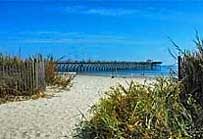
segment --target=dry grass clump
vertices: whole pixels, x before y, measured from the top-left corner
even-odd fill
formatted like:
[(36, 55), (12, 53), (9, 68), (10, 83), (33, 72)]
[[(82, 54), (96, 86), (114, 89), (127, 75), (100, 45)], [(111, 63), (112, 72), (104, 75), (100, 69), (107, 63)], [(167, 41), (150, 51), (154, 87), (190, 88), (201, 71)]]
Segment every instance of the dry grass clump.
[(3, 55), (1, 52), (0, 55), (0, 64), (9, 65), (17, 64), (21, 64), (23, 62), (19, 57), (13, 56), (15, 57), (9, 57), (11, 56)]
[(74, 77), (75, 76), (71, 75), (62, 76), (57, 73), (57, 62), (63, 58), (61, 58), (57, 60), (53, 58), (55, 57), (51, 56), (47, 56), (49, 57), (45, 58), (45, 78), (47, 85), (60, 87), (64, 88), (68, 88), (71, 87), (72, 83), (71, 81), (72, 81)]
[(187, 132), (188, 127), (191, 123), (191, 117), (185, 109), (183, 105), (181, 104), (179, 96), (180, 90), (180, 84), (172, 79), (170, 78), (159, 78), (153, 83), (148, 85), (144, 84), (144, 85), (138, 83), (132, 82), (130, 83), (128, 88), (125, 88), (121, 85), (113, 88), (112, 87), (110, 91), (106, 92), (106, 96), (103, 98), (95, 105), (91, 109), (91, 114), (90, 119), (84, 119), (78, 126), (76, 130), (77, 132), (75, 138), (88, 139), (154, 139), (158, 138), (163, 139), (168, 138), (172, 139), (179, 138), (191, 138)]
[(40, 90), (36, 90), (35, 92), (36, 93), (29, 96), (27, 95), (22, 95), (10, 94), (6, 93), (9, 91), (6, 90), (5, 92), (1, 92), (0, 97), (0, 104), (3, 104), (9, 102), (23, 101), (31, 99), (35, 100), (36, 99), (41, 98), (45, 98), (49, 96), (45, 94), (44, 91)]
[[(63, 77), (58, 75), (57, 70), (57, 62), (53, 57), (49, 57), (45, 58), (41, 55), (38, 55), (34, 57), (30, 57), (29, 59), (24, 59), (24, 60), (17, 57), (5, 56), (7, 55), (0, 54), (0, 104), (3, 103), (10, 101), (15, 101), (31, 99), (36, 99), (40, 97), (46, 97), (45, 90), (46, 85), (54, 86), (62, 88), (70, 88), (72, 84), (72, 80), (74, 76), (69, 76)], [(44, 68), (37, 77), (44, 77), (39, 79), (38, 82), (38, 86), (33, 87), (31, 84), (36, 81), (33, 77), (35, 74), (33, 70), (35, 70), (35, 66), (32, 64), (36, 62), (42, 62), (40, 66), (40, 70)], [(43, 68), (41, 67), (42, 63), (44, 63), (44, 64)], [(29, 65), (32, 65), (32, 68), (30, 69)]]
[(55, 78), (54, 83), (53, 81), (53, 85), (57, 86), (58, 87), (63, 89), (70, 88), (72, 85), (72, 80), (73, 80), (75, 76), (73, 75), (64, 75), (66, 76), (57, 75)]
[(32, 75), (26, 66), (26, 62), (32, 62), (32, 60), (31, 59), (23, 60), (18, 57), (14, 57), (1, 54), (0, 55), (0, 104), (2, 104), (8, 102), (25, 100), (30, 99), (35, 99), (41, 97), (45, 97), (44, 91), (40, 88), (36, 89), (30, 88), (31, 85), (28, 83), (28, 78), (25, 76), (29, 75), (31, 76)]
[(193, 138), (203, 138), (203, 40), (199, 37), (198, 33), (197, 33), (195, 41), (194, 40), (197, 50), (192, 52), (188, 51), (182, 51), (180, 48), (179, 51), (182, 55), (181, 68), (180, 70), (182, 78), (181, 81), (184, 87), (181, 93), (181, 101), (184, 105), (187, 110), (191, 113), (193, 124), (191, 127), (191, 131), (190, 131)]

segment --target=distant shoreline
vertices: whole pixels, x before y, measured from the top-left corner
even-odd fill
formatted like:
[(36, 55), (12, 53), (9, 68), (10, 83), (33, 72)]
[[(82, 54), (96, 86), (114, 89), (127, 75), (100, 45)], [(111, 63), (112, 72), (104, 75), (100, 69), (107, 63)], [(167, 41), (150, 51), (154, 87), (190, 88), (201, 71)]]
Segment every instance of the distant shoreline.
[(111, 77), (116, 78), (129, 78), (134, 79), (132, 78), (139, 79), (137, 78), (141, 79), (139, 78), (144, 79), (146, 78), (147, 79), (153, 78), (151, 79), (156, 78), (156, 76), (152, 76), (144, 75), (145, 76), (139, 75), (132, 75), (134, 76), (125, 75), (127, 76), (123, 75), (110, 75), (108, 74), (104, 75), (106, 74), (101, 74), (87, 73), (79, 73), (75, 75), (82, 76), (91, 76), (102, 77), (106, 77), (113, 78)]

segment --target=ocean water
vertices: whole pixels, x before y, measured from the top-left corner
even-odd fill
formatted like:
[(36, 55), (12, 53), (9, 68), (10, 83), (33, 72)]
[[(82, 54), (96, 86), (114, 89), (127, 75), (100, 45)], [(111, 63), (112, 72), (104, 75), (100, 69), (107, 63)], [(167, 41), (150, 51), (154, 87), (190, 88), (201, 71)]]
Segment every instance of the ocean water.
[(102, 71), (96, 72), (82, 72), (77, 74), (84, 75), (89, 75), (106, 76), (123, 77), (147, 77), (164, 76), (168, 76), (172, 74), (176, 76), (177, 74), (177, 69), (178, 69), (176, 65), (162, 65), (159, 69), (153, 70), (123, 70), (111, 72)]

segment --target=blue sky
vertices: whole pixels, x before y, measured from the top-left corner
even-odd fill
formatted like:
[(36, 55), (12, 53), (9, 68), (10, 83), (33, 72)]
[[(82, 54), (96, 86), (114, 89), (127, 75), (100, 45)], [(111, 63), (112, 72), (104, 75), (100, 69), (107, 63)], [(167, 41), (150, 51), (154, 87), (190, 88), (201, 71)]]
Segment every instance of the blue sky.
[(175, 60), (168, 54), (168, 49), (174, 49), (167, 37), (171, 38), (184, 49), (194, 49), (193, 41), (195, 34), (195, 30), (198, 30), (201, 34), (203, 30), (203, 2), (199, 1), (186, 1), (164, 0), (160, 1), (156, 0), (143, 0), (145, 1), (137, 0), (62, 0), (22, 0), (18, 1), (0, 0), (0, 52), (4, 52), (11, 55), (17, 55), (20, 48), (21, 52), (21, 56), (26, 57), (37, 53), (41, 53), (45, 55), (51, 54), (57, 57), (65, 56), (71, 59), (119, 60), (129, 60), (144, 61), (148, 59), (159, 60), (164, 62), (164, 64), (174, 64)]

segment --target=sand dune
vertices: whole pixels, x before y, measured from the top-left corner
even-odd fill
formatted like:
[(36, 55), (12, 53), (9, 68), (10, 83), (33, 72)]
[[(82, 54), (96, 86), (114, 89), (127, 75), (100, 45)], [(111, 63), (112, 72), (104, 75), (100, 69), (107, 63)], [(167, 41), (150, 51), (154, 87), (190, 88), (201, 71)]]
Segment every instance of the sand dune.
[[(80, 112), (87, 113), (88, 109), (102, 96), (103, 92), (111, 86), (113, 86), (119, 83), (126, 85), (126, 81), (135, 80), (139, 82), (143, 83), (145, 79), (143, 78), (116, 78), (93, 76), (76, 76), (73, 82), (73, 86), (70, 91), (60, 91), (59, 93), (55, 93), (55, 96), (48, 99), (47, 98), (43, 98), (36, 100), (30, 100), (26, 101), (9, 103), (0, 105), (0, 139), (69, 139), (76, 124), (80, 121), (81, 117)], [(47, 93), (55, 92), (54, 90), (47, 89)]]

